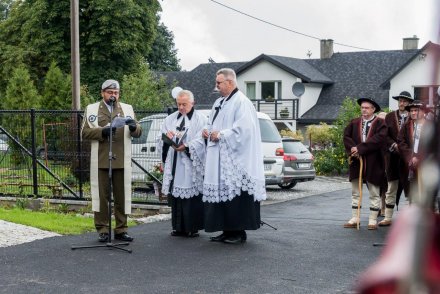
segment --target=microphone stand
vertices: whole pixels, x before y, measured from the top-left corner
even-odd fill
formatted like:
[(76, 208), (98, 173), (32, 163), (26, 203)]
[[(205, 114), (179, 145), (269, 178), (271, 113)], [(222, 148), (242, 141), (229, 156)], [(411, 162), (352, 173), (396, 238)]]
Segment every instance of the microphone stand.
[(73, 250), (77, 249), (92, 248), (98, 248), (102, 247), (121, 250), (132, 254), (132, 250), (128, 248), (122, 248), (119, 246), (125, 246), (129, 245), (129, 242), (116, 243), (112, 243), (112, 200), (113, 193), (112, 172), (112, 161), (114, 158), (112, 152), (112, 147), (113, 133), (112, 128), (114, 104), (116, 100), (113, 96), (110, 99), (110, 111), (111, 115), (110, 124), (109, 145), (109, 152), (108, 157), (109, 163), (108, 174), (109, 184), (108, 207), (108, 243), (104, 244), (84, 246), (72, 246), (71, 249)]

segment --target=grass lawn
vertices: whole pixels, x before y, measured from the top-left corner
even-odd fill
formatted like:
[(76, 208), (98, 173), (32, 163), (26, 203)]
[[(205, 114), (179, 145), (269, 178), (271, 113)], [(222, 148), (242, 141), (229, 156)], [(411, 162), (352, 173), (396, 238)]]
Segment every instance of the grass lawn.
[[(73, 214), (66, 214), (54, 212), (38, 212), (16, 208), (10, 209), (0, 208), (0, 219), (2, 220), (34, 227), (44, 230), (53, 232), (64, 235), (72, 235), (95, 231), (93, 218), (80, 216)], [(135, 222), (129, 221), (129, 226), (135, 225)], [(114, 220), (112, 226), (114, 229)]]

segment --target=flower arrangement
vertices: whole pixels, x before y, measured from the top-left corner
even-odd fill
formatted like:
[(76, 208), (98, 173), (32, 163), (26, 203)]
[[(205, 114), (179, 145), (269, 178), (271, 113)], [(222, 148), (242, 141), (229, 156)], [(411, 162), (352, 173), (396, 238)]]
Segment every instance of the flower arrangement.
[[(153, 166), (154, 167), (150, 170), (150, 174), (156, 178), (157, 179), (161, 181), (163, 180), (163, 172), (164, 172), (162, 163), (158, 163)], [(154, 181), (152, 177), (149, 176), (148, 179), (152, 181)]]
[(280, 110), (280, 116), (283, 117), (288, 117), (289, 115), (289, 111), (287, 107), (284, 107), (284, 108)]

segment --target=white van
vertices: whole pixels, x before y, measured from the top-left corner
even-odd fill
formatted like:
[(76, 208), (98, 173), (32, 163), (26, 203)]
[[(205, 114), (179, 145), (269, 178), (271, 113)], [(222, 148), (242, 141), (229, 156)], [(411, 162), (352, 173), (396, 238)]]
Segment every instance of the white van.
[[(276, 185), (282, 183), (283, 179), (283, 149), (281, 137), (275, 125), (271, 119), (267, 114), (261, 112), (257, 112), (257, 116), (259, 120), (262, 143), (264, 160), (264, 167), (266, 182), (267, 185)], [(139, 122), (142, 128), (142, 135), (138, 138), (133, 138), (132, 143), (132, 158), (146, 170), (148, 171), (152, 170), (153, 166), (161, 162), (160, 153), (157, 149), (157, 141), (161, 134), (161, 128), (164, 120), (168, 114), (155, 114), (141, 119)], [(132, 181), (137, 182), (145, 182), (148, 176), (135, 164), (133, 164)], [(198, 110), (207, 116), (209, 116), (211, 110)]]
[[(145, 170), (150, 171), (155, 164), (161, 163), (161, 159), (159, 155), (160, 154), (157, 149), (157, 139), (160, 134), (163, 122), (167, 115), (168, 114), (163, 113), (151, 115), (144, 118), (142, 118), (139, 122), (142, 128), (142, 135), (138, 138), (132, 138), (132, 159), (137, 163), (141, 165)], [(145, 182), (147, 179), (147, 174), (143, 171), (134, 163), (132, 165), (132, 182)]]

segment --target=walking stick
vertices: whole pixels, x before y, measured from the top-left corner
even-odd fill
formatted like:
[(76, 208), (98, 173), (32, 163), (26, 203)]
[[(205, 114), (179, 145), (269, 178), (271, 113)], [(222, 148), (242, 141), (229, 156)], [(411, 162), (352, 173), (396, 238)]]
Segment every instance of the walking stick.
[(363, 166), (363, 160), (362, 156), (359, 156), (360, 165), (359, 176), (359, 183), (358, 181), (359, 189), (359, 198), (357, 210), (357, 230), (361, 229), (360, 228), (360, 211), (362, 200), (362, 186), (363, 182), (362, 178)]

